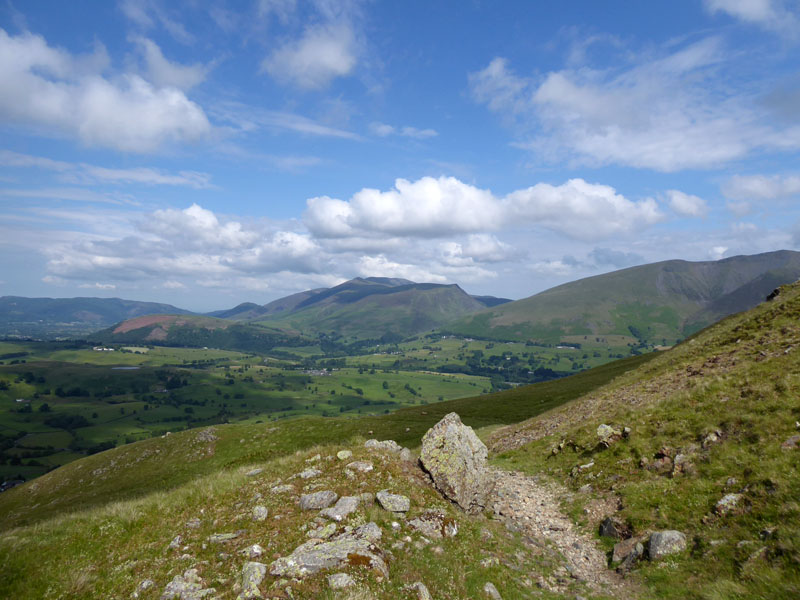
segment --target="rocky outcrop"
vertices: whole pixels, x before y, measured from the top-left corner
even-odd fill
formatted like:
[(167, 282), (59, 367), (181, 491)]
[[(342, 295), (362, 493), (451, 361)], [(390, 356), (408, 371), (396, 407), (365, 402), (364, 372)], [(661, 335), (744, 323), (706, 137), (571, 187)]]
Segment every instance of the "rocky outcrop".
[(469, 513), (477, 513), (483, 510), (486, 506), (492, 480), (487, 469), (487, 449), (471, 428), (462, 424), (459, 416), (455, 413), (450, 413), (426, 433), (422, 440), (422, 447), (420, 461), (423, 467), (431, 476), (438, 491)]

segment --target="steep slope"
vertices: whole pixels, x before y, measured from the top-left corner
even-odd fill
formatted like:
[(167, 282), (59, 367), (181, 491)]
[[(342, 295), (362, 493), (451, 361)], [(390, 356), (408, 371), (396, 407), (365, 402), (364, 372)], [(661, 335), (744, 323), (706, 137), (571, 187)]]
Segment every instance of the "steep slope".
[(753, 307), (778, 285), (795, 281), (800, 277), (800, 252), (779, 251), (751, 256), (739, 256), (713, 262), (691, 262), (675, 260), (634, 267), (561, 285), (528, 298), (485, 310), (448, 325), (447, 330), (456, 333), (491, 339), (528, 340), (557, 343), (570, 336), (623, 335), (634, 341), (670, 344), (724, 316)]
[(295, 303), (291, 309), (266, 315), (260, 322), (272, 326), (299, 331), (309, 334), (323, 333), (327, 335), (353, 337), (361, 339), (376, 339), (391, 336), (401, 338), (436, 328), (458, 317), (483, 309), (484, 305), (471, 297), (456, 285), (423, 284), (383, 278), (358, 278), (313, 294)]
[(307, 343), (304, 339), (278, 330), (211, 317), (187, 315), (150, 315), (128, 320), (91, 335), (91, 340), (105, 344), (149, 344), (175, 346), (204, 347), (251, 352), (267, 351), (276, 346), (283, 345), (295, 345)]
[[(597, 518), (611, 517), (631, 549), (638, 540), (646, 547), (653, 531), (676, 530), (685, 536), (686, 548), (664, 561), (642, 558), (631, 566), (653, 592), (651, 598), (795, 598), (800, 590), (800, 526), (800, 473), (797, 468), (800, 449), (800, 376), (800, 283), (782, 287), (778, 296), (748, 312), (731, 316), (585, 397), (523, 423), (496, 431), (490, 443), (504, 466), (566, 481), (573, 492), (572, 505), (577, 514), (586, 506), (599, 503), (607, 508)], [(609, 551), (617, 540), (607, 540)]]
[(94, 331), (121, 321), (140, 316), (154, 314), (192, 314), (191, 312), (166, 304), (127, 300), (116, 298), (29, 298), (14, 296), (0, 297), (0, 334), (14, 333), (20, 335), (53, 335), (83, 333)]

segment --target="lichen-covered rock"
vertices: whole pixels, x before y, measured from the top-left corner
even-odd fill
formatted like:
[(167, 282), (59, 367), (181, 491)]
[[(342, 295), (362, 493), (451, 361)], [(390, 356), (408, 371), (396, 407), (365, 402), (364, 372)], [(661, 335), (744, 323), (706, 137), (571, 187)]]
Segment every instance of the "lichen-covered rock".
[(370, 439), (365, 442), (364, 447), (370, 450), (376, 450), (394, 453), (398, 453), (401, 452), (402, 448), (398, 443), (393, 440), (378, 441), (377, 439)]
[(302, 479), (308, 479), (319, 476), (322, 472), (318, 469), (314, 468), (309, 468), (296, 475)]
[(417, 600), (432, 600), (432, 597), (428, 589), (423, 582), (416, 582), (408, 587), (409, 590), (416, 592)]
[(339, 499), (334, 506), (325, 509), (321, 511), (320, 515), (335, 521), (340, 522), (345, 519), (358, 508), (360, 501), (360, 497), (356, 496), (347, 496), (339, 498)]
[(237, 596), (237, 600), (256, 600), (264, 598), (259, 589), (259, 586), (263, 580), (266, 573), (266, 565), (258, 562), (246, 562), (242, 570), (242, 592)]
[(487, 449), (471, 428), (462, 424), (459, 416), (455, 413), (449, 413), (423, 436), (420, 460), (424, 468), (432, 477), (435, 487), (447, 498), (454, 502), (467, 512), (477, 513), (484, 509), (491, 486), (491, 478), (486, 467)]
[(441, 539), (444, 537), (454, 537), (458, 531), (458, 526), (455, 520), (447, 516), (444, 512), (433, 509), (429, 509), (420, 516), (408, 522), (408, 526), (412, 529), (431, 539)]
[(630, 553), (636, 551), (637, 545), (642, 547), (640, 554), (643, 554), (644, 550), (641, 542), (642, 538), (638, 537), (633, 537), (621, 541), (614, 545), (612, 555), (612, 563), (617, 563), (624, 560)]
[(348, 450), (345, 449), (338, 452), (337, 453), (337, 458), (341, 461), (347, 460), (348, 459), (352, 457), (352, 451)]
[(240, 554), (243, 554), (252, 560), (253, 559), (261, 557), (264, 553), (264, 548), (258, 544), (254, 544), (247, 547), (240, 551)]
[(742, 498), (742, 494), (736, 493), (730, 493), (723, 496), (715, 505), (714, 512), (718, 515), (723, 516), (731, 513), (737, 510), (738, 505)]
[(400, 460), (406, 462), (411, 462), (412, 460), (412, 455), (410, 449), (404, 447), (401, 451), (399, 455)]
[(203, 589), (203, 580), (199, 577), (197, 569), (189, 569), (181, 575), (176, 575), (172, 581), (168, 584), (161, 596), (161, 600), (171, 600), (175, 599), (184, 600), (200, 600), (216, 594), (216, 590), (213, 588)]
[(208, 537), (208, 542), (216, 544), (222, 543), (226, 543), (232, 540), (237, 538), (239, 535), (238, 531), (233, 533), (215, 533)]
[(388, 490), (381, 490), (375, 495), (381, 507), (388, 511), (395, 512), (407, 512), (410, 508), (410, 499), (405, 496), (390, 493)]
[(333, 536), (337, 532), (337, 527), (335, 523), (330, 523), (308, 531), (306, 535), (310, 538), (327, 539)]
[(330, 490), (324, 490), (322, 491), (301, 495), (300, 500), (300, 508), (303, 510), (318, 510), (326, 508), (334, 504), (338, 498), (338, 494)]
[(622, 438), (623, 434), (622, 431), (618, 430), (607, 424), (602, 424), (597, 428), (596, 432), (602, 446), (607, 447)]
[(650, 539), (648, 549), (648, 553), (651, 560), (657, 560), (671, 554), (677, 553), (686, 549), (687, 543), (686, 536), (681, 532), (673, 530), (665, 530), (652, 533)]
[(277, 559), (269, 567), (270, 575), (284, 577), (291, 577), (300, 579), (326, 569), (338, 568), (344, 566), (362, 566), (377, 570), (383, 577), (388, 577), (388, 568), (383, 558), (380, 549), (368, 540), (350, 535), (343, 535), (326, 542), (322, 542), (313, 539), (297, 547), (290, 556)]
[(486, 582), (483, 588), (484, 594), (491, 600), (503, 600), (499, 592), (496, 588), (494, 584), (490, 582)]
[(252, 513), (252, 517), (254, 521), (263, 521), (267, 519), (268, 515), (268, 508), (262, 505), (258, 505), (253, 507)]
[(373, 463), (368, 461), (355, 461), (346, 465), (346, 470), (357, 471), (363, 473), (371, 472), (374, 468)]
[(271, 488), (270, 491), (273, 494), (280, 494), (287, 493), (295, 491), (295, 487), (291, 484), (285, 484), (281, 485), (277, 485)]

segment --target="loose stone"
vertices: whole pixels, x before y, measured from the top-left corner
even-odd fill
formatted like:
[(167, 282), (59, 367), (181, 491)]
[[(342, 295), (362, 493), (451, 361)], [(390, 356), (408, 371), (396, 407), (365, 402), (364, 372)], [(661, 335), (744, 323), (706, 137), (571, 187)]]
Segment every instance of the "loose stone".
[(344, 589), (355, 585), (355, 581), (349, 574), (343, 573), (338, 573), (329, 575), (327, 579), (329, 587), (332, 589)]
[(350, 514), (357, 510), (360, 500), (359, 496), (346, 496), (340, 498), (333, 507), (327, 508), (321, 511), (320, 515), (338, 522), (345, 520)]
[(326, 490), (317, 492), (309, 494), (303, 494), (300, 498), (300, 508), (303, 510), (318, 510), (326, 508), (330, 506), (336, 502), (338, 498), (338, 494), (330, 490)]
[(254, 521), (263, 521), (267, 519), (268, 515), (268, 508), (262, 505), (258, 505), (253, 508), (252, 515)]
[(649, 543), (648, 550), (649, 556), (651, 560), (657, 560), (671, 554), (677, 553), (686, 549), (687, 543), (685, 534), (681, 532), (673, 530), (663, 530), (665, 531), (654, 532), (651, 536)]
[(266, 565), (258, 562), (246, 562), (242, 570), (242, 592), (237, 596), (237, 600), (255, 600), (263, 598), (259, 586), (263, 580), (266, 573)]
[(393, 512), (407, 512), (410, 508), (410, 500), (408, 497), (391, 493), (387, 490), (381, 490), (375, 496), (383, 509)]
[(484, 585), (483, 590), (487, 597), (493, 600), (502, 600), (501, 596), (496, 588), (493, 583), (488, 582)]

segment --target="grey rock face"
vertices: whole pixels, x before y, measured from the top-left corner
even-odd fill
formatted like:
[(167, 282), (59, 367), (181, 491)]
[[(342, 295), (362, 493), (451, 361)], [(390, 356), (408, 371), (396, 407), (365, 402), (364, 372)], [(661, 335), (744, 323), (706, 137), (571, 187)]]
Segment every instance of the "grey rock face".
[(203, 583), (196, 569), (189, 569), (182, 575), (176, 575), (172, 582), (168, 583), (161, 596), (161, 600), (170, 600), (174, 599), (187, 600), (199, 600), (215, 594), (216, 590), (213, 588), (203, 589)]
[(333, 523), (330, 523), (308, 531), (306, 535), (310, 538), (326, 539), (331, 537), (335, 534), (337, 530), (337, 526)]
[(651, 560), (657, 560), (671, 554), (677, 553), (686, 549), (687, 543), (685, 534), (681, 532), (673, 530), (666, 530), (655, 532), (651, 535), (648, 548), (649, 556)]
[(327, 508), (336, 502), (338, 498), (338, 494), (330, 490), (325, 490), (323, 491), (316, 492), (309, 494), (303, 494), (300, 498), (300, 508), (304, 510), (317, 510)]
[(618, 572), (622, 573), (626, 573), (633, 569), (635, 563), (643, 558), (644, 554), (644, 546), (638, 540), (631, 548), (618, 568)]
[(237, 600), (256, 600), (264, 598), (259, 589), (259, 586), (263, 580), (266, 573), (266, 565), (258, 562), (246, 562), (242, 570), (242, 592), (237, 596)]
[(454, 502), (467, 512), (477, 513), (485, 508), (487, 496), (491, 487), (491, 478), (487, 470), (486, 463), (488, 453), (487, 449), (471, 428), (462, 424), (459, 416), (455, 413), (450, 413), (426, 433), (422, 440), (422, 448), (420, 460), (425, 470), (431, 475), (435, 486), (442, 495)]
[(387, 490), (381, 490), (375, 496), (383, 509), (393, 512), (407, 512), (410, 508), (410, 500), (408, 497), (391, 493)]
[(360, 497), (356, 496), (347, 496), (339, 498), (339, 499), (334, 506), (325, 509), (321, 511), (320, 515), (335, 521), (340, 522), (344, 520), (359, 507)]
[[(616, 563), (622, 561), (630, 554), (635, 551), (637, 545), (641, 547), (641, 538), (631, 538), (621, 541), (614, 545), (612, 556), (612, 563)], [(641, 551), (643, 554), (643, 546)]]

